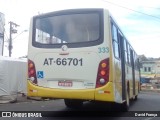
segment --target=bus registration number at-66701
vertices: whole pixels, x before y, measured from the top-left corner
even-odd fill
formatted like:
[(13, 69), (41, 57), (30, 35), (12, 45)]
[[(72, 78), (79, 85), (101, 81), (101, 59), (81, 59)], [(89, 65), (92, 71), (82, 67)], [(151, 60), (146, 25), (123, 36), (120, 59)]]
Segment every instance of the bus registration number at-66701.
[(70, 65), (77, 66), (83, 66), (83, 59), (81, 58), (45, 58), (43, 65), (51, 65), (55, 64), (59, 66), (61, 65), (66, 66), (72, 66)]

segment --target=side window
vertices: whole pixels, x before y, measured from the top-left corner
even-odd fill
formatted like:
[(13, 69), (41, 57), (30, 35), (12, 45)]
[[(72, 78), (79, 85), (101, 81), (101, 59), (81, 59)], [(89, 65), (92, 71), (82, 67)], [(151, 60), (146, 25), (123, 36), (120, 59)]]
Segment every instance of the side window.
[(127, 42), (125, 38), (124, 41), (124, 46), (125, 58), (125, 62), (128, 63), (128, 59), (127, 48)]
[(147, 72), (147, 67), (144, 67), (144, 71)]
[(135, 54), (135, 69), (139, 70), (139, 60), (137, 54)]
[(134, 65), (135, 69), (137, 69), (137, 56), (135, 52), (134, 53), (134, 61), (135, 65), (134, 63), (135, 67)]
[(131, 57), (130, 50), (130, 46), (127, 42), (127, 48), (128, 60), (128, 64), (131, 65)]
[(132, 64), (134, 67), (135, 70), (135, 54), (132, 48), (131, 49), (133, 56), (133, 64)]
[(118, 38), (118, 32), (116, 31), (118, 31), (115, 25), (112, 23), (112, 38), (114, 51), (114, 54), (116, 58), (120, 58), (120, 46)]
[(151, 67), (148, 67), (148, 72), (151, 72)]
[(112, 26), (112, 30), (113, 36), (112, 36), (115, 42), (116, 40), (118, 43), (118, 36), (117, 38), (118, 33), (117, 35), (117, 29), (113, 23)]

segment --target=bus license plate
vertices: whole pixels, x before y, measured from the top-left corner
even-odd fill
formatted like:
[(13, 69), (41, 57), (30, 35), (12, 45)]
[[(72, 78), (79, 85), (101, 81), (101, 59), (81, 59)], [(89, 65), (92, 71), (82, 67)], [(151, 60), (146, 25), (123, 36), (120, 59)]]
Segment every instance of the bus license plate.
[(72, 81), (59, 81), (58, 84), (58, 86), (68, 87), (72, 87)]

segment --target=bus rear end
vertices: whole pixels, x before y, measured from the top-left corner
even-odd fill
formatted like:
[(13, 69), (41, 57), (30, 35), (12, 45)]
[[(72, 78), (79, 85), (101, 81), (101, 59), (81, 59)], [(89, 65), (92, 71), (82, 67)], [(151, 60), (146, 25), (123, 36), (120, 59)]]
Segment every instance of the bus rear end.
[[(74, 105), (77, 101), (90, 100), (113, 101), (114, 97), (113, 92), (113, 86), (110, 77), (110, 52), (109, 31), (109, 17), (105, 15), (103, 9), (78, 9), (76, 10), (66, 10), (41, 15), (33, 17), (31, 24), (31, 28), (29, 45), (28, 56), (28, 96), (59, 98), (65, 99), (66, 106), (69, 106), (74, 103)], [(103, 23), (106, 22), (106, 24)]]

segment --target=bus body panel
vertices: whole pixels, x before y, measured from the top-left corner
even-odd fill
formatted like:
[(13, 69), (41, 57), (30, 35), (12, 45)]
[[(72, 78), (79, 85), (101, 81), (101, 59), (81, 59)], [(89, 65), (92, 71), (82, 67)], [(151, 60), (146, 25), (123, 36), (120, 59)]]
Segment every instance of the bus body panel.
[[(28, 96), (51, 97), (59, 98), (82, 99), (96, 100), (105, 101), (115, 101), (115, 97), (117, 102), (121, 102), (120, 92), (121, 92), (112, 82), (120, 84), (120, 81), (115, 81), (115, 77), (114, 79), (115, 73), (111, 70), (117, 68), (111, 68), (116, 64), (112, 61), (114, 54), (113, 56), (112, 42), (108, 40), (111, 39), (110, 23), (110, 19), (108, 11), (104, 11), (104, 31), (106, 31), (103, 36), (104, 38), (103, 43), (97, 46), (87, 47), (81, 49), (81, 50), (74, 48), (69, 48), (67, 49), (69, 50), (64, 53), (68, 53), (68, 55), (59, 55), (64, 52), (61, 49), (54, 49), (54, 52), (50, 52), (53, 50), (51, 49), (42, 49), (32, 46), (32, 41), (29, 41), (29, 45), (28, 58), (34, 61), (35, 62), (36, 72), (41, 71), (43, 71), (44, 75), (44, 78), (37, 78), (38, 80), (38, 84), (39, 86), (34, 85), (30, 82), (28, 82)], [(107, 58), (111, 59), (109, 60), (109, 67), (110, 65), (109, 80), (110, 82), (108, 83), (104, 86), (96, 89), (95, 87), (98, 69), (98, 66), (101, 60), (105, 59)], [(86, 66), (79, 66), (81, 67), (77, 68), (74, 66), (57, 66), (56, 64), (56, 60), (52, 60), (54, 59), (61, 58), (77, 58), (82, 59), (78, 56), (83, 56), (84, 61)], [(68, 87), (58, 86), (58, 81), (62, 81), (60, 80), (72, 80), (73, 84), (79, 84), (76, 86)], [(50, 91), (47, 95), (44, 91)], [(33, 24), (32, 19), (31, 21), (31, 27)], [(32, 36), (32, 32), (29, 34), (31, 34), (30, 39), (32, 39), (31, 36)], [(107, 47), (107, 51), (102, 50), (105, 48), (106, 49)], [(70, 93), (71, 91), (69, 90), (72, 90), (72, 94)], [(46, 62), (46, 58), (47, 60), (49, 62)], [(57, 73), (60, 71), (62, 73)], [(38, 92), (33, 92), (33, 91), (37, 91)], [(79, 93), (78, 95), (75, 93)]]
[(103, 87), (99, 88), (98, 87), (95, 91), (95, 100), (100, 101), (106, 101), (111, 102), (115, 101), (114, 87), (112, 86), (114, 86), (113, 83), (114, 82), (110, 82), (108, 83), (107, 84), (107, 85)]
[[(52, 88), (61, 88), (74, 89), (78, 89), (95, 88), (97, 74), (98, 68), (99, 63), (101, 59), (99, 58), (98, 53), (90, 52), (91, 51), (81, 52), (76, 52), (73, 50), (72, 50), (68, 52), (68, 55), (60, 55), (60, 51), (59, 53), (50, 52), (50, 53), (42, 53), (35, 55), (34, 59), (32, 60), (36, 63), (35, 65), (37, 73), (38, 75), (38, 71), (44, 72), (43, 73), (43, 78), (39, 77), (38, 80), (38, 85), (40, 86)], [(58, 82), (62, 82), (64, 81), (68, 81), (72, 82), (72, 86), (69, 87), (65, 86), (58, 85)]]
[(112, 82), (109, 82), (105, 87), (94, 89), (77, 89), (79, 90), (75, 89), (74, 90), (70, 89), (59, 89), (47, 88), (39, 86), (37, 86), (32, 83), (28, 80), (27, 83), (29, 87), (28, 90), (28, 96), (37, 97), (41, 97), (56, 98), (71, 99), (75, 99), (90, 100), (107, 101), (113, 102), (114, 100), (114, 94), (112, 90), (113, 89), (113, 85)]
[(122, 87), (121, 72), (121, 61), (117, 59), (115, 59), (115, 57), (113, 47), (112, 36), (111, 23), (111, 19), (109, 16), (108, 20), (109, 24), (108, 22), (109, 27), (108, 25), (108, 31), (106, 31), (110, 34), (108, 35), (110, 40), (109, 39), (109, 44), (111, 49), (110, 50), (110, 54), (109, 52), (110, 56), (110, 81), (112, 81), (112, 86), (113, 88), (111, 89), (113, 93), (113, 101), (111, 102), (122, 103)]
[(75, 90), (69, 89), (71, 90), (67, 89), (59, 89), (47, 88), (39, 86), (34, 85), (34, 84), (29, 81), (28, 82), (28, 87), (29, 85), (28, 92), (28, 96), (37, 97), (37, 96), (40, 97), (56, 98), (61, 98), (65, 99), (63, 98), (73, 99), (77, 99), (90, 100), (94, 100), (94, 93), (95, 89), (83, 89), (79, 90), (73, 89)]
[[(57, 98), (68, 99), (94, 100), (99, 101), (106, 101), (110, 102), (123, 103), (122, 96), (123, 93), (122, 88), (123, 87), (122, 82), (122, 73), (121, 64), (122, 64), (120, 59), (115, 58), (114, 51), (114, 45), (112, 40), (111, 21), (109, 13), (107, 10), (103, 10), (103, 33), (103, 43), (91, 46), (79, 47), (71, 48), (67, 46), (67, 50), (63, 52), (63, 45), (59, 48), (40, 48), (33, 46), (32, 36), (33, 28), (31, 27), (30, 30), (29, 42), (28, 59), (34, 62), (36, 70), (37, 80), (37, 85), (33, 84), (28, 78), (28, 96), (33, 96)], [(109, 81), (104, 86), (97, 88), (96, 87), (97, 76), (100, 62), (105, 59), (109, 59)], [(125, 67), (125, 79), (126, 85), (129, 83), (129, 89), (130, 98), (134, 98), (133, 91), (132, 72), (132, 68), (126, 64)], [(138, 95), (139, 77), (139, 72), (135, 70), (135, 95)], [(34, 26), (32, 18), (31, 25)], [(125, 85), (125, 90), (127, 88)]]
[(116, 70), (112, 72), (115, 72), (113, 74), (114, 78), (115, 92), (115, 101), (118, 103), (122, 103), (122, 86), (121, 71), (121, 62), (119, 60), (115, 59), (113, 59), (114, 63), (113, 62), (114, 70)]

